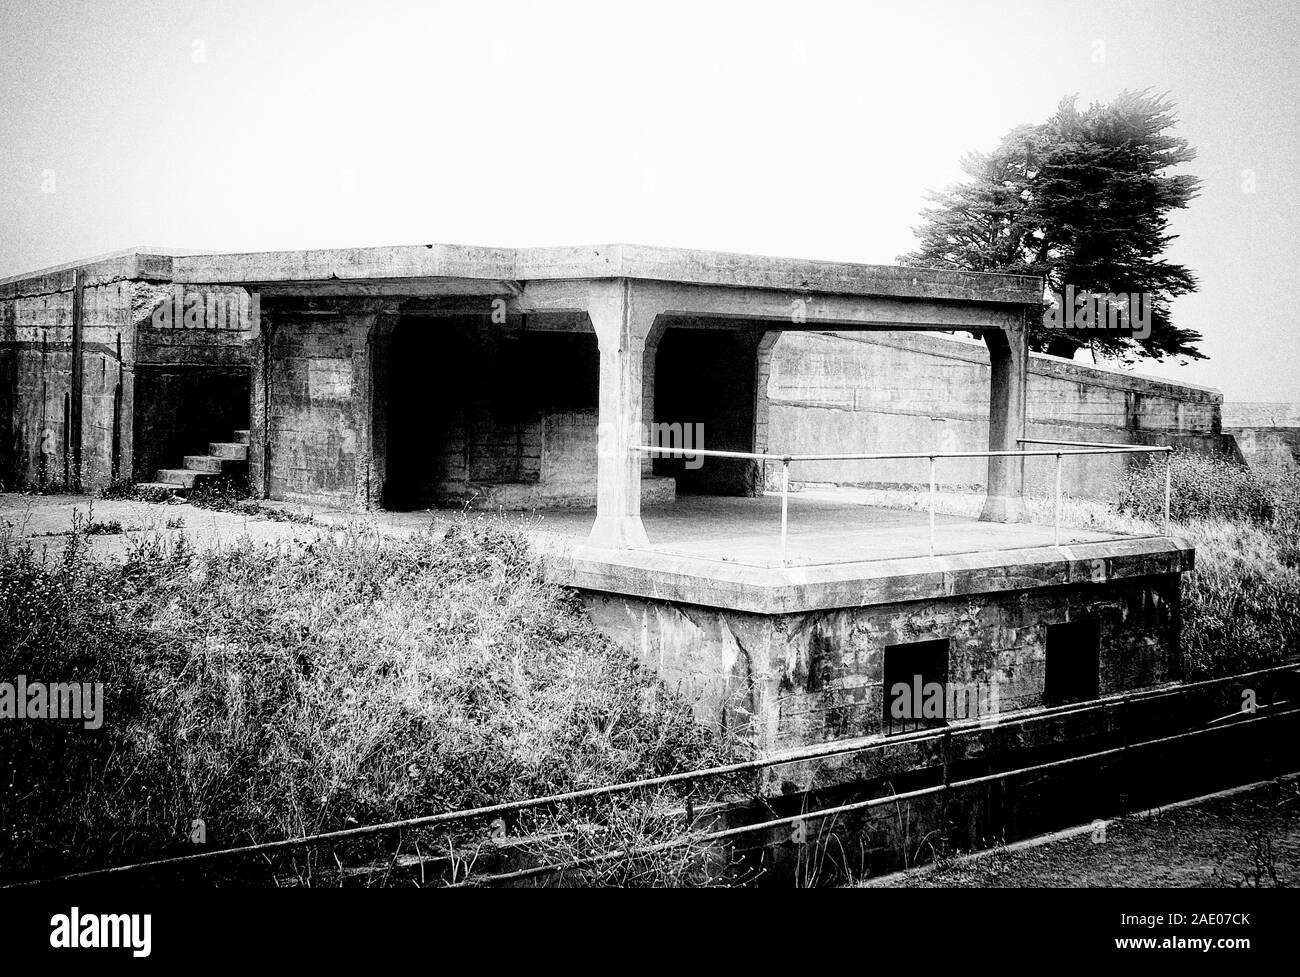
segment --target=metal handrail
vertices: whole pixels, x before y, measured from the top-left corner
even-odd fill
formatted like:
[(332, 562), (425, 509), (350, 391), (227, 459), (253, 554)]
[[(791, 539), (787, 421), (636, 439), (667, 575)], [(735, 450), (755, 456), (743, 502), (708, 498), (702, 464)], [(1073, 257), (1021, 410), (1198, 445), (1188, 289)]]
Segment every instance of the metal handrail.
[(878, 460), (927, 459), (929, 463), (929, 557), (935, 557), (935, 536), (936, 460), (949, 458), (1056, 457), (1054, 508), (1054, 547), (1060, 546), (1061, 460), (1065, 456), (1153, 453), (1166, 453), (1163, 532), (1168, 535), (1170, 525), (1172, 446), (1122, 445), (1112, 443), (1021, 438), (1016, 443), (1056, 445), (1058, 450), (1027, 449), (943, 452), (899, 452), (877, 453), (790, 454), (636, 445), (631, 446), (631, 451), (673, 457), (712, 457), (780, 462), (782, 466), (781, 485), (781, 567), (787, 566), (789, 473), (790, 463), (798, 462), (853, 460)]

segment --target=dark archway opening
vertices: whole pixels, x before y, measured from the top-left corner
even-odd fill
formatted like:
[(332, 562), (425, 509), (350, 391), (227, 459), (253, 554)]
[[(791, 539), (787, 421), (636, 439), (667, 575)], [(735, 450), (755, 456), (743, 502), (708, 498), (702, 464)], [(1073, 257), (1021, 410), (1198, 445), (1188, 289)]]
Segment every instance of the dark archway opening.
[[(655, 427), (648, 435), (661, 447), (693, 447), (717, 450), (754, 451), (755, 437), (756, 344), (754, 335), (744, 330), (669, 328), (664, 333), (657, 350), (654, 384), (655, 398), (653, 416)], [(698, 494), (748, 496), (762, 494), (760, 468), (755, 461), (740, 459), (662, 457), (654, 459), (653, 474), (675, 477), (678, 494)]]
[(400, 318), (391, 338), (388, 354), (384, 508), (399, 510), (479, 505), (527, 508), (595, 502), (598, 356), (595, 334), (529, 329), (526, 321), (496, 324), (488, 316), (422, 317)]

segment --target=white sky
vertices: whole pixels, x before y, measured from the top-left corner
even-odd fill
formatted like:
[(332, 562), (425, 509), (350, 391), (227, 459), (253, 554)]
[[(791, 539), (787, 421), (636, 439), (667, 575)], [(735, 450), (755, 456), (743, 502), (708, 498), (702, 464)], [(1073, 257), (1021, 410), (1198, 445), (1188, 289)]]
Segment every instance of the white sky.
[[(1205, 180), (1203, 195), (1176, 220), (1173, 256), (1200, 274), (1202, 292), (1174, 303), (1175, 322), (1203, 331), (1209, 363), (1140, 365), (1140, 371), (1220, 388), (1232, 400), (1300, 401), (1300, 334), (1284, 310), (1300, 276), (1296, 226), (1300, 201), (1300, 3), (1129, 2), (675, 3), (575, 3), (67, 2), (5, 0), (0, 16), (0, 277), (136, 244), (227, 251), (441, 242), (511, 246), (626, 242), (883, 263), (910, 249), (924, 193), (954, 181), (961, 152), (992, 148), (1011, 126), (1045, 119), (1063, 94), (1078, 92), (1081, 105), (1131, 87), (1169, 90), (1181, 108), (1180, 130), (1201, 153), (1188, 170)], [(1242, 190), (1245, 170), (1254, 171), (1254, 193)]]

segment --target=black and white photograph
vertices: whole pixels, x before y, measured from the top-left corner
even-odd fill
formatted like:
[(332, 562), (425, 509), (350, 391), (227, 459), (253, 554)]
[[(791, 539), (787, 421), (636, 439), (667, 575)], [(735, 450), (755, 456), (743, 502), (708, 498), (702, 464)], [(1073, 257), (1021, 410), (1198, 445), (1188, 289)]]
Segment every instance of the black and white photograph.
[(369, 965), (396, 965), (426, 938), (462, 951), (564, 945), (594, 957), (602, 934), (697, 940), (707, 918), (738, 961), (767, 939), (791, 949), (870, 923), (869, 966), (953, 966), (1025, 955), (1146, 963), (1204, 956), (1221, 969), (1285, 958), (1300, 885), (1300, 332), (1287, 303), (1300, 286), (1300, 6), (1288, 0), (807, 0), (803, 2), (422, 2), (418, 0), (6, 0), (0, 7), (0, 941), (7, 958), (72, 969), (329, 959), (366, 930)]

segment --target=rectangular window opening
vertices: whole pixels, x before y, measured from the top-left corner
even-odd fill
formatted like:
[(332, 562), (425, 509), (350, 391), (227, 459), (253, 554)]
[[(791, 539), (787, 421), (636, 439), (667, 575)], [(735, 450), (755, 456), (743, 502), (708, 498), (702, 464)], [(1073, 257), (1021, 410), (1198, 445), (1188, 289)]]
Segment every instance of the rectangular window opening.
[(883, 729), (891, 735), (947, 725), (949, 639), (937, 639), (925, 641), (891, 645), (885, 647), (883, 673), (884, 699), (883, 708)]
[(1048, 625), (1046, 636), (1046, 667), (1043, 700), (1045, 706), (1054, 706), (1096, 699), (1099, 695), (1100, 661), (1100, 633), (1099, 622), (1085, 620)]

